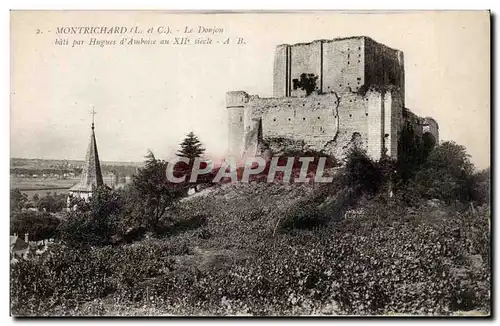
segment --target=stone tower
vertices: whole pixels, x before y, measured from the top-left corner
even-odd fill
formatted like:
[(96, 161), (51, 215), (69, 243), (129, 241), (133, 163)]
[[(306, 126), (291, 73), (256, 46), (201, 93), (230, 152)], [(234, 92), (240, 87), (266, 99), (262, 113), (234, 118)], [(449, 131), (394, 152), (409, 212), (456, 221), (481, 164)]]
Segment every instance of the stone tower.
[(318, 40), (308, 43), (300, 43), (292, 45), (285, 44), (277, 46), (274, 61), (273, 84), (273, 97), (297, 96), (297, 90), (296, 86), (302, 73), (313, 74), (318, 77), (315, 90), (319, 93), (341, 92), (345, 90), (357, 91), (363, 86), (384, 86), (391, 85), (404, 91), (404, 56), (402, 51), (396, 50), (376, 42), (369, 37), (359, 36), (357, 37), (339, 38), (331, 40)]

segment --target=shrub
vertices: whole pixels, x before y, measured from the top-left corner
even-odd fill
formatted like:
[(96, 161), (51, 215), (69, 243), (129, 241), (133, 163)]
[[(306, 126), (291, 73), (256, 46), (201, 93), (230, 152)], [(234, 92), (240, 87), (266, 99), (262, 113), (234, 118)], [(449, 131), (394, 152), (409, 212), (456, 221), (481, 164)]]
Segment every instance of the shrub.
[(380, 190), (383, 184), (385, 177), (382, 170), (379, 165), (368, 157), (365, 151), (354, 146), (346, 155), (346, 161), (343, 173), (343, 185), (351, 189), (359, 196), (364, 195), (362, 194), (375, 195)]
[(306, 200), (302, 200), (288, 208), (283, 213), (284, 217), (280, 220), (279, 224), (279, 228), (287, 230), (294, 229), (312, 229), (325, 224), (327, 220), (327, 216), (319, 209), (317, 203)]

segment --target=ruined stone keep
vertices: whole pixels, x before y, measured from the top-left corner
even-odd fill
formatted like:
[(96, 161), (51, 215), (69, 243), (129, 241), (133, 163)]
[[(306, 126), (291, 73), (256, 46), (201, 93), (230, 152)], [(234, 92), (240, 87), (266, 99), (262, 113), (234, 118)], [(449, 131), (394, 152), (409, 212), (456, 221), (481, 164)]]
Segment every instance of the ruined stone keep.
[(390, 157), (397, 158), (401, 130), (407, 123), (418, 137), (428, 133), (437, 144), (439, 137), (438, 123), (430, 117), (420, 118), (405, 108), (405, 83), (404, 56), (402, 51), (392, 49), (365, 36), (316, 41), (291, 45), (278, 45), (275, 51), (273, 81), (273, 98), (264, 98), (241, 91), (231, 91), (226, 94), (229, 129), (228, 156), (238, 160), (271, 152), (276, 155), (285, 150), (309, 150), (320, 151), (341, 158), (349, 148), (355, 145), (362, 147), (372, 159), (379, 160), (384, 153)]

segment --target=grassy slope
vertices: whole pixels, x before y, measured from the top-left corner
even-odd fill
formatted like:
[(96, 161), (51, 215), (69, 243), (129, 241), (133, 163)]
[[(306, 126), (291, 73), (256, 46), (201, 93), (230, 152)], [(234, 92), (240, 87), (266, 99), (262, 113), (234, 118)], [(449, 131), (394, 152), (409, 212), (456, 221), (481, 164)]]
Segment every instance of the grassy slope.
[(184, 200), (179, 207), (169, 213), (173, 219), (181, 220), (193, 216), (199, 215), (207, 217), (207, 223), (204, 228), (210, 233), (209, 239), (193, 240), (196, 244), (204, 248), (221, 249), (251, 249), (252, 244), (258, 243), (264, 238), (268, 238), (272, 236), (276, 223), (286, 209), (304, 197), (310, 195), (314, 192), (314, 188), (308, 185), (298, 184), (283, 185), (275, 184), (261, 183), (257, 184), (243, 184), (225, 185), (212, 189), (207, 189), (205, 194), (200, 194), (195, 197)]

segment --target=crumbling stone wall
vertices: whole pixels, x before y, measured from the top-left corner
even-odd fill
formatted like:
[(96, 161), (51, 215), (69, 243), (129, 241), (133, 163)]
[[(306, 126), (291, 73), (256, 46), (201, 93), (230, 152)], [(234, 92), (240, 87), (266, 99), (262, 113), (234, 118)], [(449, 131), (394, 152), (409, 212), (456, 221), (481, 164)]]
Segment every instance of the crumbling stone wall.
[(348, 148), (352, 144), (355, 133), (357, 136), (356, 140), (360, 146), (367, 149), (368, 139), (368, 94), (363, 95), (351, 92), (342, 92), (298, 98), (287, 97), (283, 98), (260, 98), (253, 95), (247, 103), (245, 119), (246, 132), (250, 132), (251, 120), (261, 119), (261, 137), (265, 139), (289, 139), (301, 144), (302, 140), (308, 149), (327, 152), (340, 157)]
[(435, 143), (438, 144), (439, 142), (439, 127), (437, 123), (433, 118), (429, 117), (424, 117), (423, 122), (422, 127), (423, 125), (422, 131), (425, 135), (425, 133), (430, 133), (434, 138)]
[[(378, 159), (385, 153), (390, 156), (397, 157), (397, 146), (403, 118), (401, 93), (393, 89), (383, 90), (371, 89), (364, 93), (346, 91), (305, 97), (262, 98), (256, 96), (243, 96), (238, 92), (239, 100), (238, 104), (244, 104), (243, 125), (240, 124), (241, 113), (233, 114), (232, 120), (232, 128), (243, 128), (243, 134), (240, 130), (230, 136), (230, 144), (236, 144), (240, 141), (240, 150), (234, 152), (247, 157), (261, 153), (266, 147), (260, 146), (263, 142), (269, 147), (277, 148), (294, 144), (290, 150), (308, 150), (321, 151), (335, 156), (340, 159), (354, 144), (366, 150), (372, 158)], [(281, 144), (271, 144), (276, 140)], [(231, 110), (239, 107), (232, 105)], [(419, 121), (416, 117), (415, 124)]]
[(250, 157), (254, 157), (261, 154), (261, 151), (258, 144), (262, 141), (262, 122), (260, 118), (250, 119), (248, 126), (244, 136), (244, 146), (243, 159), (245, 160)]
[(286, 138), (296, 140), (303, 140), (310, 144), (312, 149), (320, 150), (323, 144), (333, 138), (337, 132), (338, 128), (338, 116), (336, 110), (338, 103), (338, 99), (333, 93), (328, 96), (312, 96), (301, 98), (258, 98), (254, 99), (248, 103), (248, 110), (251, 114), (252, 118), (262, 118), (262, 133), (263, 137), (272, 138)]

